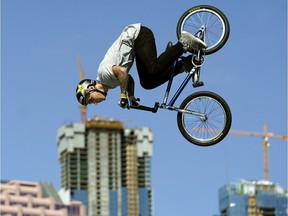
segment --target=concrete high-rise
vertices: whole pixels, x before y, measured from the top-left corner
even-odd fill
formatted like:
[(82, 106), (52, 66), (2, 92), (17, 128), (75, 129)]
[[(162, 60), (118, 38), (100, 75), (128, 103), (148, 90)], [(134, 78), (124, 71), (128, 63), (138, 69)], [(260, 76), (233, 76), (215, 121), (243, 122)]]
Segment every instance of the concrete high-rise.
[(109, 119), (98, 118), (94, 118), (82, 123), (77, 123), (65, 125), (58, 130), (58, 155), (61, 168), (61, 188), (60, 193), (62, 198), (68, 202), (72, 200), (79, 200), (87, 206), (87, 215), (92, 216), (128, 216), (133, 215), (150, 216), (153, 214), (152, 201), (152, 194), (150, 172), (150, 162), (152, 154), (152, 150), (153, 136), (151, 130), (147, 128), (135, 129), (125, 129), (122, 122)]
[(280, 185), (267, 181), (255, 181), (243, 180), (240, 182), (227, 184), (219, 189), (219, 207), (221, 216), (287, 216), (287, 193)]

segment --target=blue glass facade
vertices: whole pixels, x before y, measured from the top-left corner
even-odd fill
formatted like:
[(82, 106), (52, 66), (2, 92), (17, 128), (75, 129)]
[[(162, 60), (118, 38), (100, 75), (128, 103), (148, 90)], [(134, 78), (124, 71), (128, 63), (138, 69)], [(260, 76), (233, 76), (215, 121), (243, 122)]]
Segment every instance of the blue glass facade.
[(148, 216), (152, 215), (152, 205), (151, 207), (152, 199), (151, 190), (150, 190), (146, 188), (139, 188), (139, 197), (140, 215), (143, 216)]
[(74, 190), (71, 197), (71, 200), (80, 201), (84, 204), (82, 205), (88, 206), (88, 191), (86, 190)]
[(219, 193), (219, 207), (221, 215), (222, 216), (247, 216), (248, 214), (247, 209), (248, 197), (249, 196), (244, 196), (239, 194), (236, 190), (236, 186), (232, 185), (225, 185), (224, 187), (220, 188)]
[(122, 214), (123, 216), (127, 216), (128, 214), (128, 192), (127, 188), (122, 188)]
[(233, 184), (228, 184), (219, 189), (219, 208), (221, 216), (243, 216), (258, 215), (281, 216), (287, 216), (287, 193), (281, 187), (270, 182), (243, 181), (239, 183)]
[(117, 216), (118, 214), (118, 204), (119, 206), (118, 199), (118, 192), (114, 190), (110, 190), (109, 193), (109, 208), (110, 212), (109, 210), (111, 216), (115, 216), (113, 215)]
[[(152, 205), (151, 207), (152, 199), (151, 190), (144, 188), (139, 188), (139, 212), (141, 216), (151, 216), (152, 214)], [(118, 198), (119, 195), (117, 191), (114, 191), (110, 190), (109, 195), (109, 210), (110, 216), (118, 216), (119, 207)], [(128, 193), (127, 188), (122, 188), (121, 192), (122, 196), (120, 200), (121, 200), (122, 204), (121, 208), (122, 212), (122, 216), (128, 216)], [(88, 204), (88, 192), (84, 190), (75, 190), (73, 193), (72, 199), (80, 201), (87, 206)]]

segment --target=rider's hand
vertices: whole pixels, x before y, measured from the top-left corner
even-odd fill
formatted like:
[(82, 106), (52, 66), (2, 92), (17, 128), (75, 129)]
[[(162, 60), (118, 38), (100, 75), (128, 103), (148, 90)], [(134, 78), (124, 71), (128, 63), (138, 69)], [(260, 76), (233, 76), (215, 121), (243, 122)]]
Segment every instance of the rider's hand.
[(128, 104), (128, 99), (126, 97), (122, 97), (122, 95), (118, 103), (119, 106), (124, 109), (128, 107), (129, 103)]

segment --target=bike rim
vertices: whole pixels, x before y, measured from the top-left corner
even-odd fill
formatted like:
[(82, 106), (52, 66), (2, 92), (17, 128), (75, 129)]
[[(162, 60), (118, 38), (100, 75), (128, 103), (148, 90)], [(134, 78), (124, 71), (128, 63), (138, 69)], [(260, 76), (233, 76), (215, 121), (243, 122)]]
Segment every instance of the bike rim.
[(215, 47), (223, 40), (224, 36), (226, 30), (224, 20), (219, 14), (212, 10), (206, 8), (202, 8), (194, 11), (189, 14), (189, 16), (186, 16), (183, 21), (181, 27), (181, 31), (186, 31), (195, 34), (200, 28), (204, 26), (205, 32), (205, 42), (208, 46), (207, 50), (208, 49), (212, 49)]
[(226, 113), (223, 106), (216, 100), (210, 97), (201, 96), (196, 98), (192, 100), (186, 105), (184, 109), (193, 110), (193, 111), (205, 114), (207, 118), (205, 121), (197, 116), (190, 114), (182, 114), (182, 121), (184, 129), (189, 136), (193, 139), (198, 140), (204, 143), (207, 143), (211, 141), (215, 141), (222, 133), (225, 127), (227, 119)]

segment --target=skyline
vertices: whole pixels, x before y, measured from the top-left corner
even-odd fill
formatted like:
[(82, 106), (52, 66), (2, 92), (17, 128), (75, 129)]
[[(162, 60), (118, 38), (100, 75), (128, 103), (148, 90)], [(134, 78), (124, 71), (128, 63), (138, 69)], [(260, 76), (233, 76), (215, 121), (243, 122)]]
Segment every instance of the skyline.
[[(136, 4), (130, 0), (125, 3), (108, 1), (104, 2), (49, 1), (39, 0), (13, 1), (1, 0), (2, 49), (1, 56), (1, 179), (9, 180), (14, 179), (32, 181), (46, 180), (54, 184), (56, 188), (60, 189), (60, 169), (57, 156), (56, 131), (64, 124), (80, 122), (80, 109), (74, 93), (79, 79), (76, 57), (80, 56), (86, 78), (96, 78), (98, 65), (112, 42), (117, 38), (124, 26), (130, 23), (140, 22), (153, 30), (159, 55), (169, 41), (176, 42), (176, 24), (181, 15), (188, 9), (199, 4), (208, 4), (219, 8), (228, 18), (231, 30), (229, 39), (223, 48), (214, 54), (207, 56), (201, 75), (204, 86), (196, 89), (187, 86), (176, 103), (178, 104), (190, 93), (201, 90), (214, 91), (225, 99), (231, 108), (233, 121), (231, 129), (236, 130), (262, 133), (265, 120), (268, 126), (268, 132), (287, 136), (287, 2), (283, 0), (273, 2), (267, 1), (240, 2), (203, 0), (189, 1), (161, 0), (157, 2), (150, 0)], [(134, 110), (123, 110), (118, 107), (119, 89), (110, 90), (106, 101), (96, 106), (88, 106), (87, 117), (102, 116), (122, 121), (127, 128), (150, 127), (154, 134), (153, 154), (151, 165), (151, 181), (154, 194), (154, 215), (212, 215), (218, 212), (218, 197), (217, 190), (226, 183), (237, 181), (241, 178), (263, 180), (263, 166), (262, 139), (258, 137), (228, 135), (221, 143), (204, 149), (189, 143), (181, 136), (177, 126), (176, 113), (159, 110), (156, 114)], [(270, 180), (287, 189), (287, 142), (270, 138), (269, 159)], [(136, 83), (136, 94), (144, 105), (153, 105), (155, 101), (162, 101), (166, 85), (150, 91), (141, 88), (135, 66), (130, 71)], [(173, 84), (178, 85), (184, 77), (178, 76)]]

